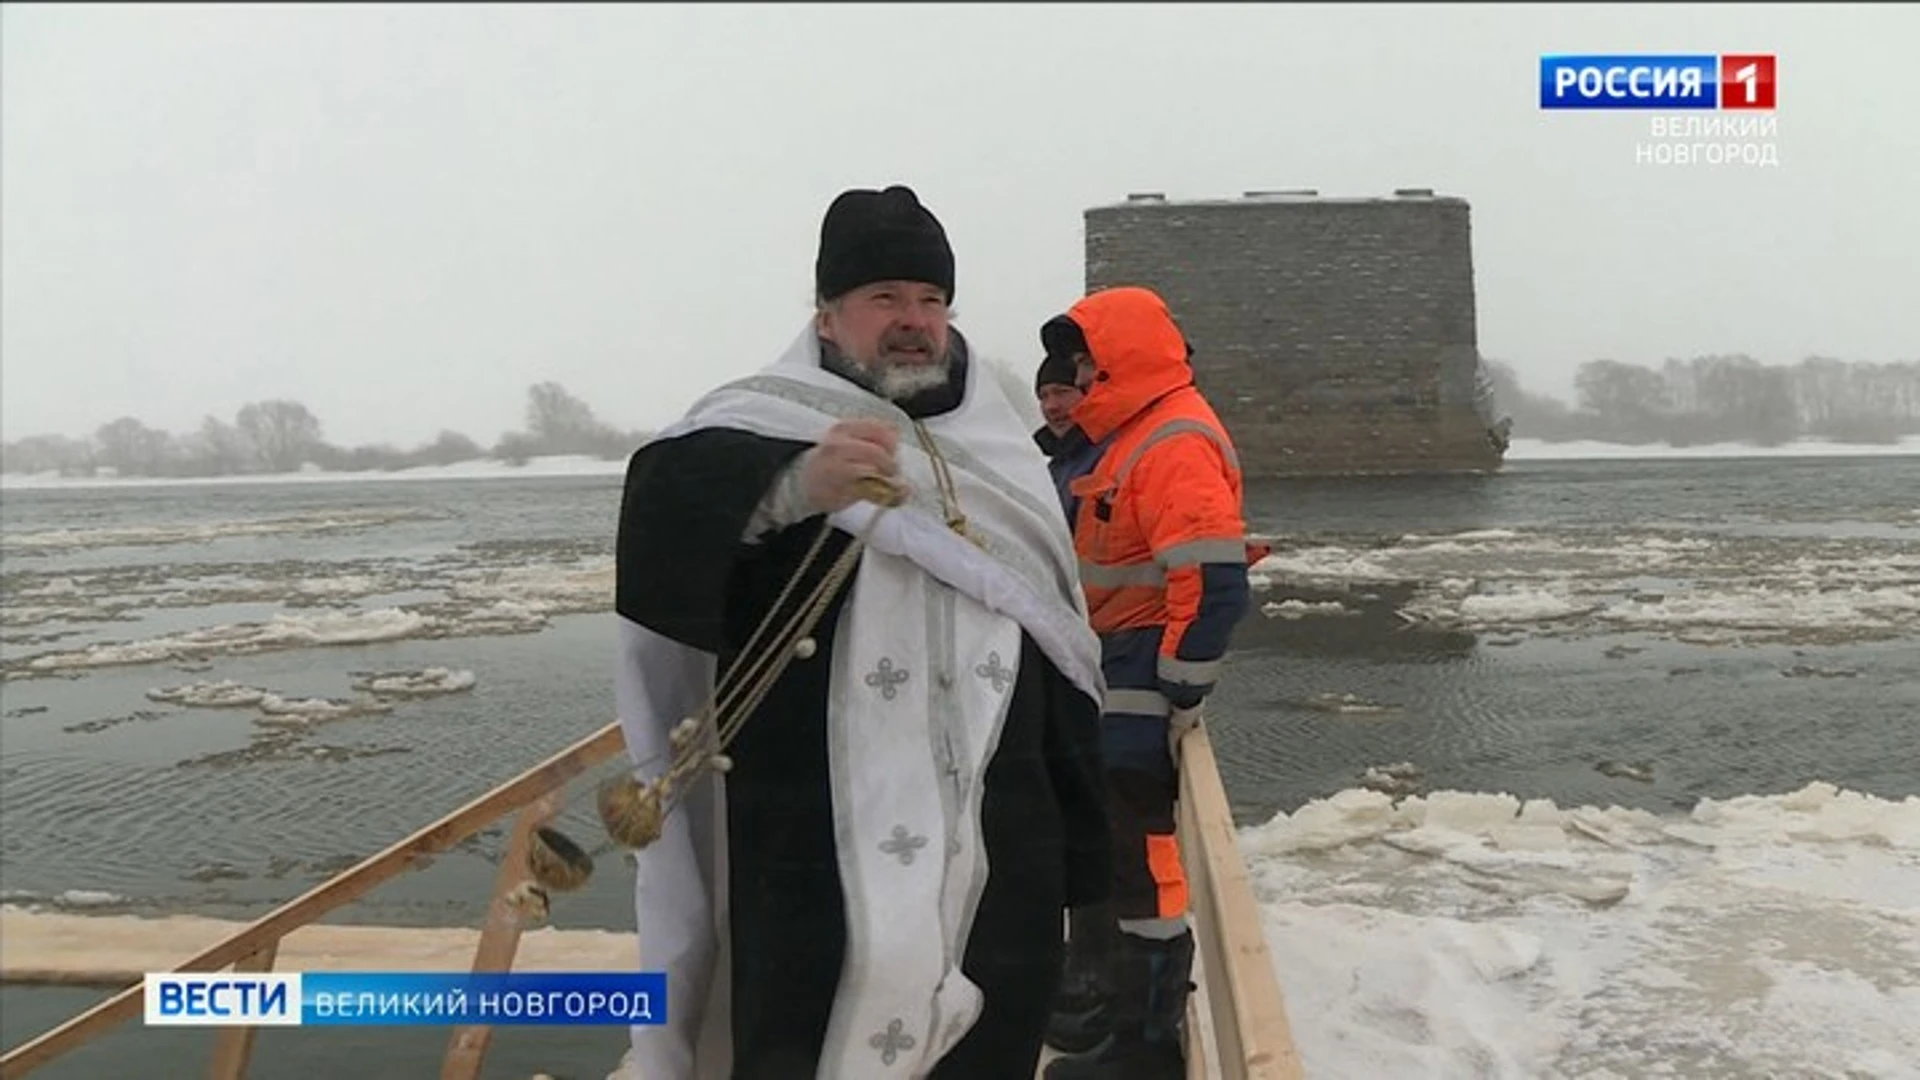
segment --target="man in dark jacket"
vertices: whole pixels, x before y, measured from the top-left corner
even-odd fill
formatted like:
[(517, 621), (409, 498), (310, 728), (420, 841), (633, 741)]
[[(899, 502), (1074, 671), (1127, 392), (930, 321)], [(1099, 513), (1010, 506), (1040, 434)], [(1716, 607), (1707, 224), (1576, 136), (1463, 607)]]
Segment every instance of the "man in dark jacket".
[[(1070, 1054), (1092, 1049), (1105, 1036), (1109, 1018), (1104, 1005), (1106, 969), (1114, 942), (1116, 914), (1110, 902), (1104, 900), (1096, 904), (1074, 906), (1070, 911), (1069, 946), (1048, 1032), (1048, 1043)], [(1035, 391), (1045, 424), (1033, 434), (1035, 441), (1048, 459), (1050, 474), (1058, 490), (1069, 529), (1076, 518), (1078, 499), (1067, 489), (1072, 480), (1090, 471), (1105, 451), (1105, 444), (1094, 444), (1073, 420), (1072, 411), (1086, 395), (1079, 383), (1079, 366), (1074, 355), (1050, 350), (1036, 372)]]
[(1070, 413), (1085, 395), (1077, 382), (1077, 366), (1070, 356), (1048, 355), (1037, 372), (1035, 390), (1045, 423), (1034, 435), (1035, 441), (1049, 460), (1049, 470), (1059, 494), (1070, 528), (1075, 516), (1076, 500), (1066, 488), (1071, 479), (1088, 472), (1104, 449), (1093, 444), (1073, 421)]

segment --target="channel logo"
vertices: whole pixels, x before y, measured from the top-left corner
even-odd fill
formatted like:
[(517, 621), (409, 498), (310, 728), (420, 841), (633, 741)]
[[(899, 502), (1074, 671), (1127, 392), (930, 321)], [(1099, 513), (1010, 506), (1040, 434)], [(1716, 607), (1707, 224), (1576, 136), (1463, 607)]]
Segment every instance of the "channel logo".
[(144, 973), (143, 986), (144, 1023), (151, 1026), (299, 1026), (301, 1022), (301, 976), (297, 973), (167, 973)]
[(1626, 55), (1574, 55), (1548, 54), (1540, 56), (1540, 105), (1541, 109), (1710, 110), (1774, 110), (1777, 90), (1775, 54)]
[(666, 975), (661, 972), (291, 972), (249, 973), (222, 971), (145, 973), (143, 983), (145, 1024), (152, 1026), (203, 1027), (314, 1026), (591, 1025), (628, 1027), (666, 1023)]

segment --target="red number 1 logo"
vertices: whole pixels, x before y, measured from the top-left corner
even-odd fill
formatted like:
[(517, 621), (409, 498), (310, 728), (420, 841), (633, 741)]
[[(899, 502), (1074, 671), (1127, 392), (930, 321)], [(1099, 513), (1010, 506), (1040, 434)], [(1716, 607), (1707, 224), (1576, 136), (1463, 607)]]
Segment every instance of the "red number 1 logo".
[(1741, 55), (1721, 55), (1720, 60), (1720, 108), (1771, 110), (1776, 106), (1776, 56), (1769, 54), (1745, 54)]

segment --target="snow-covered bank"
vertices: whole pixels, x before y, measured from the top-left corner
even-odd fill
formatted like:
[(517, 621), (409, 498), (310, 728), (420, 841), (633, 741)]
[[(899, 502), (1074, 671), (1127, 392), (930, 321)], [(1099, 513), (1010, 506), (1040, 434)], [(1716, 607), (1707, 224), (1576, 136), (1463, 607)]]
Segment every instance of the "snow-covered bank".
[(1497, 794), (1442, 792), (1394, 804), (1380, 793), (1351, 790), (1242, 831), (1241, 837), (1306, 1073), (1312, 1077), (1532, 1078), (1549, 1077), (1920, 1077), (1920, 797), (1893, 802), (1814, 783), (1795, 793), (1703, 801), (1685, 816), (1528, 802)]
[(1872, 457), (1920, 455), (1920, 436), (1908, 436), (1893, 444), (1838, 443), (1811, 439), (1798, 440), (1775, 447), (1765, 447), (1736, 443), (1722, 443), (1677, 447), (1662, 443), (1633, 445), (1586, 440), (1551, 442), (1538, 439), (1514, 438), (1506, 455), (1507, 461), (1633, 459), (1852, 457)]
[(443, 466), (422, 466), (398, 470), (338, 471), (308, 470), (303, 472), (196, 478), (122, 477), (104, 476), (87, 478), (63, 477), (56, 474), (0, 474), (0, 490), (89, 489), (119, 487), (174, 487), (383, 481), (413, 481), (613, 476), (623, 475), (627, 465), (626, 458), (609, 460), (579, 455), (537, 457), (520, 466), (495, 459), (478, 460)]

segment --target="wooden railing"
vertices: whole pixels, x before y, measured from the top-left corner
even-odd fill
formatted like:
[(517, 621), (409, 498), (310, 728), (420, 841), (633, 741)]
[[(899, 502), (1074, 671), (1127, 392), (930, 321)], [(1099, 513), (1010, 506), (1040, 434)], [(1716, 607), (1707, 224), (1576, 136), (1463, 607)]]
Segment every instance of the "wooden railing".
[[(1256, 905), (1238, 849), (1231, 814), (1205, 729), (1195, 729), (1182, 742), (1181, 795), (1178, 825), (1209, 1017), (1190, 1009), (1189, 1077), (1210, 1075), (1198, 1035), (1202, 1023), (1212, 1032), (1220, 1080), (1299, 1080), (1303, 1077)], [(272, 970), (281, 939), (417, 865), (423, 858), (448, 850), (509, 813), (520, 811), (499, 871), (471, 971), (510, 971), (523, 923), (507, 898), (528, 878), (526, 852), (531, 834), (558, 813), (560, 792), (569, 781), (625, 750), (619, 725), (611, 724), (254, 922), (173, 968), (179, 972)], [(142, 1013), (142, 986), (136, 983), (78, 1016), (0, 1055), (0, 1080), (20, 1077)], [(464, 1026), (453, 1030), (442, 1066), (441, 1080), (469, 1080), (478, 1075), (491, 1035), (488, 1026)], [(255, 1028), (229, 1028), (218, 1031), (210, 1075), (217, 1080), (238, 1080), (246, 1074)]]
[[(215, 971), (231, 966), (237, 971), (271, 971), (281, 939), (409, 869), (426, 857), (447, 851), (509, 813), (520, 810), (497, 880), (473, 961), (473, 972), (509, 970), (518, 945), (522, 921), (507, 898), (528, 876), (527, 844), (534, 830), (547, 823), (559, 811), (559, 793), (568, 781), (625, 750), (620, 726), (611, 724), (254, 922), (172, 969), (181, 972)], [(136, 983), (70, 1020), (8, 1051), (0, 1060), (0, 1080), (18, 1078), (143, 1013), (142, 986)], [(443, 1062), (442, 1080), (470, 1080), (478, 1074), (490, 1036), (490, 1027), (456, 1027)], [(252, 1044), (253, 1028), (225, 1028), (217, 1033), (211, 1075), (218, 1080), (237, 1080), (245, 1075)]]
[[(1180, 742), (1180, 794), (1177, 827), (1199, 962), (1203, 977), (1220, 1080), (1300, 1080), (1304, 1077), (1257, 905), (1238, 846), (1233, 819), (1209, 737), (1203, 725), (1188, 732)], [(1189, 1076), (1195, 1075), (1191, 1062), (1200, 1055), (1190, 1052)]]

